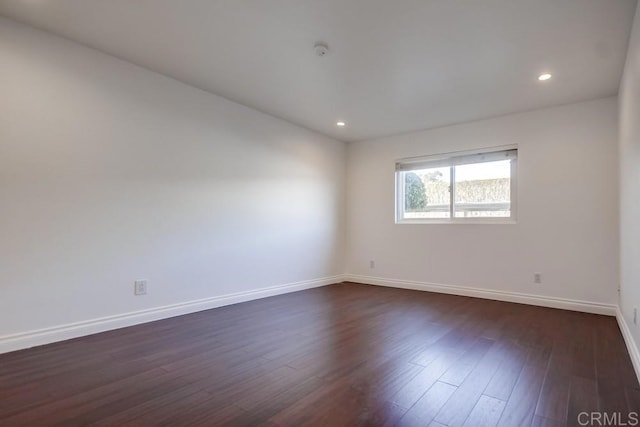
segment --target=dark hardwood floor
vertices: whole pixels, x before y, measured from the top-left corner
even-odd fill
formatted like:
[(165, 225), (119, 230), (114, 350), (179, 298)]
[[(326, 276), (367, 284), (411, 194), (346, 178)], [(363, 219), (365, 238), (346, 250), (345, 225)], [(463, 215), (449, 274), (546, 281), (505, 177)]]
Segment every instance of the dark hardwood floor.
[(324, 425), (331, 426), (371, 425), (428, 426), (544, 426), (577, 425), (580, 412), (602, 411), (627, 419), (630, 411), (640, 411), (640, 389), (615, 318), (603, 316), (455, 296), (345, 283), (211, 310), (12, 353), (0, 355), (0, 425), (20, 426), (149, 425), (184, 426)]

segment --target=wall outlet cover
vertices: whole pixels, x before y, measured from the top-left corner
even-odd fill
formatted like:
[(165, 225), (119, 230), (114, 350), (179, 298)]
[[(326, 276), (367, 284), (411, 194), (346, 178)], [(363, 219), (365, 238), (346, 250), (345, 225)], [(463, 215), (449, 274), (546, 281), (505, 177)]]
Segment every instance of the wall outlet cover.
[(137, 295), (146, 295), (147, 293), (147, 280), (136, 280), (134, 283), (134, 294)]

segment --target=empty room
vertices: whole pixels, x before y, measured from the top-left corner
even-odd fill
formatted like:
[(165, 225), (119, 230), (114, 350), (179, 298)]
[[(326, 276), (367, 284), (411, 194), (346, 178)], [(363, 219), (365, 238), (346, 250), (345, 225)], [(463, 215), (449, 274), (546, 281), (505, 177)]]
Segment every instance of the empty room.
[(640, 426), (640, 131), (640, 6), (631, 0), (0, 0), (0, 426)]

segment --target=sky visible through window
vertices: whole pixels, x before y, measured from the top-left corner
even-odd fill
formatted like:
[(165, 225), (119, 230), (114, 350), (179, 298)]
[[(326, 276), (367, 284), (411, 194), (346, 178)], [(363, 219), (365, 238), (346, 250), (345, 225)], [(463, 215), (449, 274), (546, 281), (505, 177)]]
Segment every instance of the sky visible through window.
[(467, 181), (493, 179), (506, 178), (510, 178), (511, 176), (510, 160), (505, 160), (501, 161), (470, 164), (456, 167), (456, 181)]
[[(511, 172), (510, 160), (499, 161), (491, 162), (462, 165), (456, 167), (456, 182), (464, 181), (487, 180), (493, 179), (510, 178)], [(414, 171), (420, 176), (431, 175), (435, 172), (439, 172), (438, 180), (449, 183), (449, 167), (442, 168), (433, 168)]]

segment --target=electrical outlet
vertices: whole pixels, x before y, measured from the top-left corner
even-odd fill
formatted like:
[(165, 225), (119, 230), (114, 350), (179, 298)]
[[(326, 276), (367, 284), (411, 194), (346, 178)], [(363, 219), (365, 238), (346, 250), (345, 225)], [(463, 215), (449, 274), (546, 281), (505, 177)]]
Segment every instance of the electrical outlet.
[(374, 269), (375, 267), (375, 262), (374, 260), (370, 260), (369, 265), (370, 269)]
[(537, 272), (535, 273), (534, 274), (534, 283), (539, 284), (543, 283), (542, 282), (542, 278), (541, 273)]
[(633, 323), (636, 324), (637, 324), (637, 308), (634, 308), (633, 315)]
[(136, 280), (134, 283), (134, 295), (138, 296), (139, 295), (146, 295), (147, 293), (147, 280)]

